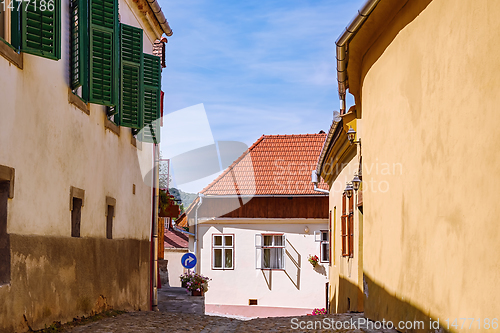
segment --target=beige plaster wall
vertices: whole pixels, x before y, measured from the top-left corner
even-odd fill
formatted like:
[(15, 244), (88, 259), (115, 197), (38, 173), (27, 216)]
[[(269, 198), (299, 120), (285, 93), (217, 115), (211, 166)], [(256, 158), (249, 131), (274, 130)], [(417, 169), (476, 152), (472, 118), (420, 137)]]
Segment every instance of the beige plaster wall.
[[(357, 207), (358, 197), (358, 192), (353, 191), (354, 199), (354, 254), (352, 258), (342, 256), (342, 224), (341, 220), (342, 212), (342, 201), (343, 193), (347, 182), (351, 182), (355, 174), (359, 169), (359, 155), (351, 155), (348, 159), (342, 162), (339, 166), (340, 173), (330, 186), (329, 206), (332, 213), (332, 224), (330, 229), (334, 238), (333, 243), (332, 267), (330, 265), (330, 286), (331, 312), (343, 313), (349, 311), (363, 311), (363, 307), (362, 292), (363, 288), (362, 269), (362, 259), (363, 251), (360, 252), (360, 246), (362, 242), (360, 238), (360, 212)], [(346, 203), (346, 211), (349, 212), (348, 201)], [(340, 169), (343, 162), (343, 169)]]
[[(8, 200), (7, 231), (10, 235), (11, 282), (0, 286), (0, 331), (22, 331), (41, 328), (55, 321), (68, 321), (77, 316), (87, 315), (112, 307), (116, 309), (147, 309), (149, 302), (149, 243), (152, 205), (151, 188), (143, 183), (143, 175), (151, 169), (152, 153), (151, 145), (143, 145), (139, 150), (131, 144), (131, 129), (122, 127), (118, 134), (105, 128), (105, 107), (90, 104), (90, 115), (68, 102), (69, 76), (69, 0), (62, 0), (61, 60), (57, 61), (23, 53), (23, 70), (19, 69), (0, 56), (0, 165), (15, 168), (15, 197)], [(71, 238), (70, 186), (86, 190), (81, 222), (81, 238)], [(116, 202), (112, 241), (106, 238), (106, 196), (115, 198)], [(120, 14), (122, 22), (144, 28), (124, 2), (120, 0)], [(155, 37), (150, 34), (144, 38), (144, 52), (152, 53), (150, 39)]]
[[(445, 318), (496, 318), (500, 312), (497, 296), (500, 292), (500, 249), (498, 219), (500, 212), (497, 193), (500, 183), (498, 174), (500, 137), (499, 125), (500, 85), (500, 1), (435, 0), (405, 26), (402, 22), (414, 15), (417, 1), (409, 1), (365, 56), (361, 99), (365, 129), (363, 141), (363, 163), (380, 165), (379, 171), (372, 170), (371, 178), (389, 183), (389, 190), (385, 193), (365, 191), (364, 252), (364, 271), (370, 282), (365, 313), (371, 318), (408, 318), (411, 308), (424, 317), (440, 318), (442, 325)], [(382, 163), (402, 163), (402, 172), (382, 172)], [(479, 331), (476, 324), (470, 331)]]
[(66, 323), (77, 317), (89, 316), (109, 309), (136, 310), (149, 310), (149, 241), (125, 239), (113, 240), (94, 238), (85, 239), (66, 237), (10, 235), (12, 263), (12, 283), (0, 286), (0, 332), (23, 332), (42, 329), (49, 326), (56, 321)]
[[(15, 198), (9, 202), (8, 233), (62, 236), (70, 236), (69, 188), (74, 186), (85, 190), (85, 200), (82, 214), (81, 237), (106, 237), (105, 198), (109, 196), (116, 199), (114, 237), (119, 238), (149, 239), (150, 230), (151, 189), (143, 183), (138, 157), (151, 161), (151, 147), (144, 145), (142, 151), (135, 148), (131, 143), (131, 132), (129, 128), (121, 128), (119, 136), (105, 128), (105, 111), (103, 106), (90, 104), (90, 117), (68, 101), (69, 39), (68, 13), (63, 10), (62, 31), (62, 60), (56, 61), (24, 53), (24, 67), (22, 71), (0, 56), (0, 115), (0, 141), (4, 145), (0, 152), (0, 164), (15, 168), (16, 172), (15, 187)], [(139, 22), (132, 22), (131, 14), (123, 10), (127, 6), (121, 6), (121, 15), (129, 23), (137, 26)], [(152, 52), (152, 46), (146, 42), (145, 52)], [(68, 1), (63, 1), (62, 8), (68, 8)], [(136, 184), (136, 194), (132, 193), (132, 184)]]

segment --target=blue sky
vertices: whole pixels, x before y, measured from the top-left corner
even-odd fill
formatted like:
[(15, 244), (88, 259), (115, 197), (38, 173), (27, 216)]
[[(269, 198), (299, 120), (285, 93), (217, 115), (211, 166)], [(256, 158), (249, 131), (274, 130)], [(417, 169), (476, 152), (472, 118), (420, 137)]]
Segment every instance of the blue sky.
[(198, 104), (203, 102), (215, 140), (229, 140), (240, 141), (250, 145), (263, 134), (285, 134), (316, 133), (322, 130), (327, 131), (332, 120), (332, 112), (339, 109), (336, 80), (335, 53), (335, 41), (365, 0), (338, 1), (304, 0), (259, 1), (160, 0), (162, 8), (174, 32), (167, 45), (167, 67), (162, 74), (162, 88), (165, 92), (165, 114)]

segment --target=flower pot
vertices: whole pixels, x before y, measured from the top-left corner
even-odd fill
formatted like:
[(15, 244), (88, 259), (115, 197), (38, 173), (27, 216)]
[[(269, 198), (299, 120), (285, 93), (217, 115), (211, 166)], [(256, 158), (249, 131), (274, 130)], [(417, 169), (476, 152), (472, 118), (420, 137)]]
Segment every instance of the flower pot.
[(192, 296), (203, 296), (204, 292), (203, 294), (203, 291), (200, 291), (194, 290), (192, 292)]

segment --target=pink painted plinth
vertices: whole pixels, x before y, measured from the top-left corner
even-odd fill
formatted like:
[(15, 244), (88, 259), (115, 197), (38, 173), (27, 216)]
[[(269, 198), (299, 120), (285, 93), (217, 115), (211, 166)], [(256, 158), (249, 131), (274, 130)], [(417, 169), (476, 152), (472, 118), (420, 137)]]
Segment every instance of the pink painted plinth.
[(250, 306), (242, 305), (231, 305), (209, 304), (205, 304), (205, 313), (237, 316), (249, 318), (283, 317), (303, 316), (312, 313), (314, 309), (296, 308), (274, 307), (254, 305)]

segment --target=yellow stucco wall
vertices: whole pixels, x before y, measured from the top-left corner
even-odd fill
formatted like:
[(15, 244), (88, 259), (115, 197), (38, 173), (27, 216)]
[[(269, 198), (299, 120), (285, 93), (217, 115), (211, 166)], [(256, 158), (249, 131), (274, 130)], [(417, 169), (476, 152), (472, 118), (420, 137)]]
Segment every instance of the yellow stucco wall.
[[(495, 0), (434, 0), (420, 13), (416, 1), (409, 1), (387, 27), (365, 56), (363, 64), (361, 102), (364, 127), (363, 148), (364, 180), (387, 181), (388, 191), (364, 191), (364, 274), (370, 282), (365, 312), (368, 317), (375, 319), (389, 318), (405, 321), (411, 308), (417, 312), (411, 315), (438, 318), (446, 328), (445, 320), (463, 317), (489, 319), (500, 317), (500, 306), (497, 300), (500, 290), (500, 250), (498, 218), (500, 211), (497, 192), (500, 185), (499, 167), (500, 123), (500, 2)], [(479, 331), (477, 322), (468, 332)], [(392, 167), (399, 162), (402, 166), (401, 171)], [(370, 303), (375, 296), (382, 299)], [(373, 166), (369, 174), (367, 166)]]

